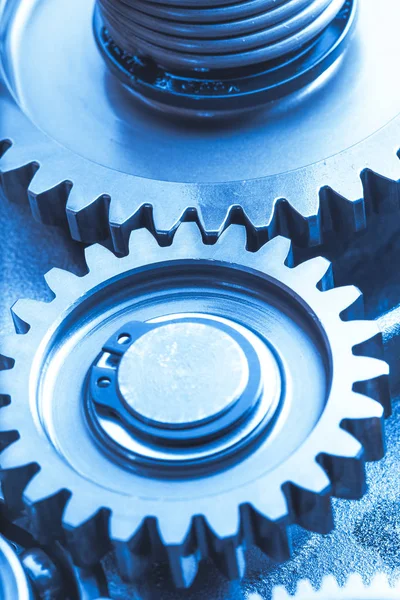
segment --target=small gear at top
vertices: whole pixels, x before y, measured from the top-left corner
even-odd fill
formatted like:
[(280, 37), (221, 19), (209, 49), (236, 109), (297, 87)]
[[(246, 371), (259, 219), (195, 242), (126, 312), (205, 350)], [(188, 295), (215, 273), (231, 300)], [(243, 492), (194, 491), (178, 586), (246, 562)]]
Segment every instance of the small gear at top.
[(167, 241), (181, 221), (197, 220), (206, 236), (214, 240), (231, 221), (247, 224), (259, 243), (278, 234), (297, 237), (303, 244), (320, 244), (325, 232), (342, 226), (354, 232), (365, 228), (368, 213), (386, 207), (398, 210), (399, 86), (397, 74), (399, 0), (283, 0), (279, 2), (253, 1), (194, 6), (192, 2), (123, 2), (116, 0), (32, 0), (5, 0), (1, 6), (0, 154), (1, 187), (8, 198), (29, 200), (34, 215), (45, 223), (66, 226), (74, 238), (86, 242), (107, 241), (118, 254), (127, 254), (130, 231), (145, 226)]
[(329, 262), (319, 257), (291, 268), (290, 241), (279, 236), (255, 252), (247, 250), (245, 228), (232, 224), (213, 246), (204, 243), (196, 223), (184, 223), (178, 228), (171, 246), (161, 247), (146, 229), (131, 234), (130, 253), (121, 259), (99, 245), (86, 249), (89, 272), (81, 278), (61, 270), (50, 270), (45, 279), (56, 296), (51, 302), (19, 301), (12, 309), (17, 334), (1, 341), (4, 366), (0, 379), (6, 405), (0, 411), (4, 497), (11, 510), (24, 510), (32, 535), (41, 540), (62, 538), (79, 565), (93, 564), (113, 547), (120, 573), (127, 581), (139, 576), (153, 561), (167, 560), (176, 586), (190, 586), (201, 559), (211, 558), (230, 579), (243, 576), (247, 547), (253, 543), (277, 561), (290, 557), (290, 524), (327, 534), (333, 527), (330, 497), (359, 498), (365, 491), (364, 461), (380, 459), (384, 453), (382, 419), (390, 410), (387, 364), (380, 360), (381, 338), (376, 323), (362, 320), (360, 292), (354, 287), (334, 288)]

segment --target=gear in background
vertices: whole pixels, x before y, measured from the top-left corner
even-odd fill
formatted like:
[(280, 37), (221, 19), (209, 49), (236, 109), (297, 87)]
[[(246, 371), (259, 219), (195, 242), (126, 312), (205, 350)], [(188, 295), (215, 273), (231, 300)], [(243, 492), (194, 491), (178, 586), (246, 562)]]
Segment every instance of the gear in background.
[(99, 600), (99, 595), (105, 592), (104, 585), (100, 584), (95, 574), (86, 572), (81, 569), (73, 567), (66, 555), (59, 545), (55, 557), (37, 547), (24, 548), (0, 535), (0, 596), (2, 600)]
[[(357, 288), (334, 288), (328, 262), (317, 258), (290, 269), (290, 242), (276, 237), (255, 253), (247, 250), (244, 227), (230, 226), (215, 245), (205, 245), (196, 224), (183, 224), (176, 232), (172, 246), (162, 248), (145, 229), (132, 235), (129, 255), (120, 259), (98, 245), (85, 250), (90, 273), (80, 278), (60, 270), (51, 270), (45, 278), (56, 297), (48, 304), (22, 300), (12, 308), (17, 335), (5, 339), (0, 351), (7, 357), (1, 379), (6, 406), (1, 409), (3, 479), (5, 499), (16, 511), (24, 508), (33, 534), (40, 540), (60, 537), (79, 564), (93, 564), (113, 546), (122, 576), (131, 580), (156, 560), (168, 560), (175, 584), (188, 587), (195, 577), (200, 559), (210, 557), (228, 577), (235, 578), (244, 574), (246, 545), (255, 544), (277, 561), (288, 557), (291, 549), (287, 525), (294, 523), (323, 534), (333, 528), (330, 497), (359, 498), (365, 491), (364, 460), (376, 460), (383, 456), (382, 419), (390, 410), (386, 363), (367, 356), (379, 352), (381, 339), (375, 322), (348, 319), (362, 316)], [(198, 356), (188, 375), (198, 398), (213, 387), (212, 406), (200, 404), (186, 414), (187, 423), (179, 421), (165, 409), (181, 397), (179, 384), (188, 384), (186, 364)], [(159, 363), (168, 344), (176, 351), (183, 344), (184, 362), (175, 361), (154, 382), (142, 375)], [(183, 319), (194, 338), (188, 347), (179, 325)], [(193, 441), (181, 447), (182, 432)], [(218, 372), (219, 356), (223, 356), (225, 368)], [(136, 373), (133, 383), (126, 372)], [(221, 402), (217, 412), (213, 400)]]
[(111, 246), (118, 254), (127, 254), (130, 230), (144, 226), (168, 238), (182, 220), (197, 220), (209, 237), (215, 238), (232, 219), (247, 224), (262, 241), (278, 234), (300, 237), (305, 245), (320, 243), (324, 233), (340, 226), (356, 232), (365, 228), (368, 212), (399, 205), (398, 184), (400, 170), (397, 154), (400, 138), (398, 112), (397, 44), (400, 7), (397, 0), (363, 0), (358, 3), (358, 21), (346, 52), (317, 81), (287, 97), (270, 104), (254, 116), (227, 121), (194, 123), (183, 119), (166, 118), (154, 111), (138, 106), (127, 89), (109, 73), (94, 40), (92, 25), (94, 2), (35, 1), (28, 6), (20, 0), (5, 0), (1, 5), (1, 58), (3, 77), (0, 94), (1, 183), (4, 193), (11, 199), (29, 198), (34, 215), (45, 223), (67, 226), (74, 238), (86, 242), (111, 240)]
[[(383, 574), (377, 574), (369, 584), (365, 584), (361, 576), (357, 574), (352, 574), (343, 586), (339, 586), (337, 580), (332, 576), (325, 577), (319, 590), (315, 590), (309, 582), (305, 580), (299, 582), (295, 596), (289, 595), (283, 587), (275, 588), (272, 595), (272, 600), (382, 600), (398, 600), (400, 597), (400, 583), (390, 585), (387, 576)], [(251, 594), (246, 600), (258, 600), (262, 598), (256, 594)]]

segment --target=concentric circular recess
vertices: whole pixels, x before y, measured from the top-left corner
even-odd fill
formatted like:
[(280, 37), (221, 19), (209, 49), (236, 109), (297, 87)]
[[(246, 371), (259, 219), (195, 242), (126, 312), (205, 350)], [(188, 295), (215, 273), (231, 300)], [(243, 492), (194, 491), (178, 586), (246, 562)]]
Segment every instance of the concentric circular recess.
[(0, 536), (0, 596), (2, 600), (34, 600), (29, 583), (21, 563), (17, 555), (11, 545), (4, 538)]
[(6, 502), (23, 501), (34, 528), (44, 536), (64, 529), (66, 543), (78, 561), (95, 562), (113, 542), (123, 576), (131, 578), (151, 560), (168, 557), (176, 585), (190, 585), (201, 557), (211, 556), (227, 575), (235, 578), (243, 573), (245, 545), (255, 543), (278, 561), (288, 556), (286, 525), (294, 522), (323, 533), (333, 527), (329, 496), (359, 497), (364, 490), (363, 460), (381, 458), (383, 451), (381, 420), (388, 399), (386, 363), (351, 352), (353, 347), (373, 338), (379, 347), (376, 323), (363, 321), (343, 322), (339, 315), (360, 296), (353, 287), (326, 291), (331, 282), (328, 262), (318, 258), (291, 269), (284, 264), (291, 246), (285, 238), (276, 238), (255, 253), (246, 250), (244, 228), (231, 225), (214, 246), (204, 245), (197, 225), (187, 223), (180, 226), (170, 247), (160, 247), (146, 230), (132, 234), (130, 255), (119, 259), (101, 247), (92, 246), (86, 252), (90, 273), (80, 278), (62, 271), (51, 271), (46, 278), (56, 297), (46, 305), (24, 300), (13, 308), (15, 323), (24, 334), (6, 339), (2, 353), (15, 359), (14, 367), (1, 373), (2, 389), (12, 398), (9, 406), (1, 409), (2, 436), (10, 443), (10, 431), (18, 430), (19, 438), (2, 453)]
[[(35, 215), (44, 222), (68, 225), (73, 236), (89, 242), (110, 237), (117, 252), (126, 254), (130, 230), (145, 225), (167, 235), (196, 210), (204, 230), (214, 236), (225, 228), (232, 210), (240, 208), (246, 220), (256, 228), (275, 233), (297, 232), (306, 242), (319, 243), (322, 227), (330, 229), (339, 221), (358, 231), (366, 225), (360, 172), (367, 168), (396, 182), (400, 177), (398, 149), (399, 79), (393, 76), (397, 69), (399, 0), (385, 0), (385, 11), (376, 0), (360, 0), (355, 34), (345, 56), (314, 83), (278, 102), (269, 103), (251, 118), (211, 124), (166, 118), (135, 103), (132, 93), (109, 71), (97, 47), (92, 30), (94, 1), (64, 0), (5, 0), (1, 5), (1, 63), (4, 79), (0, 94), (0, 155), (3, 190), (9, 198), (23, 198), (29, 186), (29, 199)], [(368, 172), (363, 178), (367, 202), (374, 203), (379, 195), (396, 206), (397, 192), (383, 179)], [(325, 202), (320, 210), (319, 190)]]

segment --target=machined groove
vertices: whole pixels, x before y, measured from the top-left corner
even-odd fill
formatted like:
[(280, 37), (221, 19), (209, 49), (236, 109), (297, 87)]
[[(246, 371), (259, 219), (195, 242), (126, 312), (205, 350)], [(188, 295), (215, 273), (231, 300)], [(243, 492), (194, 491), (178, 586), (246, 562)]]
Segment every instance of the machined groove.
[[(114, 41), (126, 52), (134, 56), (139, 55), (150, 58), (160, 65), (176, 70), (189, 70), (204, 71), (242, 68), (276, 59), (299, 50), (318, 36), (336, 16), (343, 6), (345, 0), (291, 0), (280, 4), (275, 8), (261, 4), (258, 8), (259, 12), (253, 14), (254, 2), (244, 3), (243, 12), (231, 19), (228, 9), (224, 21), (207, 23), (207, 8), (197, 8), (195, 18), (191, 13), (194, 7), (185, 7), (186, 12), (180, 12), (176, 21), (164, 4), (156, 5), (153, 13), (153, 3), (141, 2), (138, 7), (133, 1), (109, 0), (99, 0), (98, 4), (106, 27)], [(159, 16), (160, 5), (165, 9), (164, 16)], [(206, 13), (204, 22), (202, 11)]]

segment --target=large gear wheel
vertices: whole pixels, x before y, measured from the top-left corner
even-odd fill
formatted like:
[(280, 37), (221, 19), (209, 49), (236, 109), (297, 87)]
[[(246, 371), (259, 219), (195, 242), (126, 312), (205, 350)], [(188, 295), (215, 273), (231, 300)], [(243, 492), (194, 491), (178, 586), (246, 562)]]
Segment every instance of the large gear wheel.
[[(274, 600), (316, 600), (397, 600), (400, 596), (400, 583), (390, 586), (387, 576), (383, 574), (376, 575), (370, 584), (365, 584), (362, 578), (358, 574), (354, 574), (349, 577), (344, 586), (339, 586), (337, 580), (332, 576), (325, 577), (319, 590), (315, 590), (309, 582), (305, 580), (301, 581), (298, 585), (297, 590), (294, 596), (290, 595), (281, 587), (275, 589), (272, 596)], [(248, 600), (258, 600), (256, 595), (248, 597)]]
[(397, 209), (400, 172), (398, 157), (399, 139), (397, 58), (400, 6), (397, 0), (364, 0), (358, 2), (347, 0), (332, 26), (336, 32), (357, 11), (358, 19), (351, 18), (348, 47), (317, 80), (283, 98), (267, 104), (256, 114), (230, 121), (192, 122), (185, 119), (168, 118), (136, 103), (127, 87), (111, 74), (97, 47), (92, 30), (94, 2), (32, 1), (4, 0), (1, 5), (2, 48), (1, 55), (3, 78), (0, 96), (0, 168), (3, 191), (9, 198), (28, 198), (35, 215), (45, 223), (68, 226), (73, 238), (86, 242), (109, 240), (117, 253), (126, 254), (130, 230), (145, 226), (167, 237), (181, 221), (197, 219), (209, 236), (217, 236), (229, 222), (229, 214), (253, 227), (264, 240), (277, 234), (298, 236), (307, 244), (319, 244), (324, 231), (343, 224), (354, 232), (365, 228), (367, 212), (375, 210), (382, 199)]
[(49, 304), (21, 300), (12, 308), (17, 334), (4, 340), (1, 349), (7, 369), (0, 373), (1, 387), (9, 404), (0, 410), (4, 496), (12, 511), (24, 509), (34, 536), (43, 541), (57, 536), (63, 539), (78, 564), (92, 564), (113, 546), (122, 576), (131, 580), (154, 560), (168, 560), (177, 586), (190, 586), (201, 558), (210, 557), (229, 578), (243, 575), (246, 547), (254, 543), (277, 561), (290, 556), (289, 525), (295, 523), (322, 534), (333, 529), (330, 497), (359, 498), (365, 491), (364, 461), (383, 457), (382, 418), (390, 411), (386, 363), (375, 357), (380, 350), (380, 335), (374, 322), (359, 320), (361, 307), (359, 291), (354, 287), (334, 288), (328, 261), (316, 258), (290, 269), (290, 241), (279, 236), (254, 253), (246, 249), (245, 228), (232, 224), (214, 245), (205, 245), (196, 224), (186, 222), (178, 228), (171, 246), (160, 247), (146, 229), (132, 233), (129, 255), (120, 259), (99, 245), (86, 249), (89, 273), (81, 278), (61, 270), (50, 270), (45, 279), (56, 296)]

